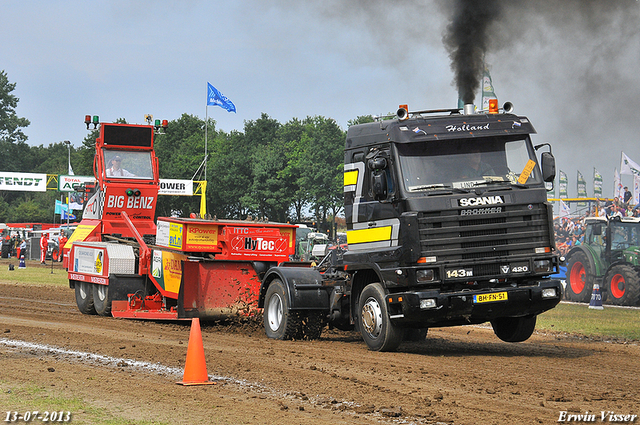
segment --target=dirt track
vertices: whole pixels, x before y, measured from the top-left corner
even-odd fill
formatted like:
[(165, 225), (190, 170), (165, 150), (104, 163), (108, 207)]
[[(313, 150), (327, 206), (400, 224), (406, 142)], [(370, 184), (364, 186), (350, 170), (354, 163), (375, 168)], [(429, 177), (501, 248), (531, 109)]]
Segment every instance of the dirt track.
[[(557, 424), (561, 412), (594, 414), (600, 423), (600, 411), (614, 411), (618, 414), (640, 414), (640, 348), (639, 344), (586, 340), (574, 336), (536, 333), (527, 343), (511, 344), (500, 342), (487, 327), (461, 327), (430, 330), (425, 342), (402, 345), (397, 353), (370, 353), (356, 333), (326, 330), (319, 341), (276, 341), (265, 338), (263, 330), (254, 323), (203, 324), (202, 333), (208, 372), (217, 385), (185, 388), (174, 383), (182, 378), (189, 336), (189, 325), (122, 320), (82, 315), (76, 309), (73, 291), (66, 288), (0, 284), (0, 411), (20, 409), (6, 404), (8, 391), (26, 383), (44, 387), (51, 396), (83, 399), (87, 405), (106, 409), (112, 416), (124, 420), (145, 419), (154, 423), (299, 424), (445, 423), (450, 424)], [(42, 351), (35, 346), (16, 348), (14, 340), (56, 347), (67, 351)], [(163, 365), (167, 368), (155, 372), (133, 366), (133, 360)], [(112, 363), (87, 359), (76, 352), (94, 353), (115, 358)], [(73, 411), (73, 423), (88, 423), (88, 413)]]

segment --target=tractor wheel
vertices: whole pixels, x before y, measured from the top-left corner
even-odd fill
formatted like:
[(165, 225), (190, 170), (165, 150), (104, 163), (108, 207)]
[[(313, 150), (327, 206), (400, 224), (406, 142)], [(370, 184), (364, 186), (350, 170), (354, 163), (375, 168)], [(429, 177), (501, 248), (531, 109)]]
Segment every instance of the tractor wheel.
[(640, 304), (640, 274), (631, 265), (621, 264), (612, 267), (605, 277), (605, 283), (608, 299), (613, 305), (636, 306)]
[(92, 315), (96, 314), (94, 303), (93, 294), (93, 284), (85, 282), (79, 281), (75, 281), (75, 293), (76, 301), (79, 311), (84, 314)]
[(302, 321), (300, 312), (290, 310), (289, 301), (286, 295), (284, 284), (278, 279), (274, 279), (268, 287), (265, 297), (265, 305), (263, 315), (264, 326), (266, 334), (269, 338), (282, 340), (297, 339), (302, 339)]
[(508, 342), (521, 342), (527, 340), (532, 334), (535, 328), (537, 316), (518, 317), (504, 317), (492, 320), (491, 324), (495, 334), (499, 338), (503, 341)]
[(593, 277), (587, 257), (583, 252), (575, 252), (569, 259), (567, 267), (567, 274), (566, 297), (568, 300), (576, 302), (589, 302), (590, 300), (593, 289)]
[(110, 316), (111, 314), (112, 299), (110, 295), (111, 291), (108, 285), (94, 284), (93, 287), (93, 296), (94, 306), (97, 314), (104, 316)]
[(395, 351), (402, 341), (404, 331), (391, 322), (387, 309), (384, 290), (380, 283), (373, 283), (366, 286), (360, 295), (357, 320), (359, 329), (362, 336), (369, 349), (373, 351)]

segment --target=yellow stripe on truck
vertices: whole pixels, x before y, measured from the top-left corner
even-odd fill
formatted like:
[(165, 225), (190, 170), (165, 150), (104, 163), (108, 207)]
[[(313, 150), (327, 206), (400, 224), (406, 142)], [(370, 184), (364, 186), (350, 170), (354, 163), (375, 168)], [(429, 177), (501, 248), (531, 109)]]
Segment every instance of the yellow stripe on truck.
[(358, 169), (354, 170), (348, 171), (344, 173), (344, 186), (355, 185), (357, 184), (358, 174)]
[(387, 241), (391, 239), (392, 226), (385, 226), (383, 227), (376, 227), (372, 228), (355, 230), (351, 230), (347, 231), (347, 243), (350, 244), (366, 243), (371, 242)]

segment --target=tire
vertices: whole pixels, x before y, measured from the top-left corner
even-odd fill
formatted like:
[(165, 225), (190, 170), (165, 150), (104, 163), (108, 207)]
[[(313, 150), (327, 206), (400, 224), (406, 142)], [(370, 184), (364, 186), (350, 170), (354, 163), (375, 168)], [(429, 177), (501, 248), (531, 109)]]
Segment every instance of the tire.
[(302, 334), (304, 339), (313, 340), (319, 339), (321, 335), (323, 329), (325, 325), (325, 316), (324, 312), (318, 311), (311, 311), (303, 317), (301, 326)]
[(404, 331), (404, 335), (403, 340), (407, 342), (423, 342), (426, 338), (428, 332), (428, 328), (406, 328)]
[(640, 274), (631, 265), (621, 264), (612, 267), (607, 274), (604, 279), (607, 294), (607, 298), (610, 303), (615, 305), (630, 306), (635, 306), (640, 305)]
[(532, 334), (535, 328), (537, 316), (516, 317), (504, 317), (492, 320), (491, 324), (495, 334), (498, 338), (505, 342), (522, 342), (528, 339)]
[(111, 308), (112, 302), (111, 293), (110, 289), (108, 285), (93, 284), (93, 297), (94, 307), (97, 314), (103, 316), (111, 316)]
[(366, 286), (360, 295), (357, 313), (358, 328), (365, 342), (371, 351), (395, 351), (402, 341), (404, 331), (392, 323), (388, 314), (384, 290), (380, 283), (373, 283)]
[(590, 268), (587, 256), (582, 252), (575, 252), (570, 258), (567, 267), (567, 274), (566, 297), (568, 300), (576, 302), (589, 303), (593, 289), (593, 272)]
[(76, 303), (80, 312), (83, 314), (93, 315), (97, 313), (96, 312), (94, 304), (92, 284), (85, 282), (79, 281), (75, 281), (75, 291)]
[(274, 279), (268, 287), (265, 297), (265, 305), (263, 315), (264, 326), (267, 337), (280, 340), (301, 339), (303, 335), (302, 326), (303, 325), (300, 312), (290, 310), (289, 300), (286, 295), (284, 284), (278, 279)]

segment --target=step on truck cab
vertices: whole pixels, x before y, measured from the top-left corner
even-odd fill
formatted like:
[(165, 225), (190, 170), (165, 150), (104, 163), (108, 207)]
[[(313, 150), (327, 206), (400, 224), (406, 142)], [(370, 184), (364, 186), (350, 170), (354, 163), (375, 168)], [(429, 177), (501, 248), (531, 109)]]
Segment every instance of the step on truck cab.
[(269, 337), (282, 339), (302, 336), (317, 337), (321, 321), (342, 329), (356, 327), (371, 350), (388, 351), (396, 349), (402, 340), (423, 339), (429, 327), (454, 326), (490, 322), (496, 335), (505, 342), (525, 341), (534, 331), (537, 315), (556, 306), (562, 297), (561, 282), (547, 277), (558, 271), (558, 255), (555, 248), (551, 207), (547, 200), (546, 182), (552, 182), (555, 176), (555, 163), (551, 152), (542, 152), (538, 161), (535, 150), (548, 144), (533, 147), (530, 135), (536, 132), (527, 118), (509, 113), (507, 105), (500, 113), (461, 114), (459, 109), (409, 112), (401, 106), (396, 117), (353, 126), (348, 129), (345, 147), (344, 188), (348, 251), (333, 250), (316, 268), (275, 267), (265, 275), (260, 306), (264, 306), (264, 326)]

